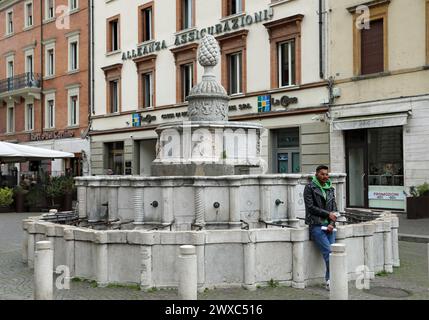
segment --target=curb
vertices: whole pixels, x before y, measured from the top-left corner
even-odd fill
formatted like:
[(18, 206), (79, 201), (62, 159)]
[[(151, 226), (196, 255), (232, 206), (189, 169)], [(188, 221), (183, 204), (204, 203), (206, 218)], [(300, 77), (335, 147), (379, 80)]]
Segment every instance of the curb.
[(398, 240), (401, 241), (409, 242), (422, 243), (429, 243), (429, 236), (421, 235), (402, 234), (399, 234), (398, 236)]

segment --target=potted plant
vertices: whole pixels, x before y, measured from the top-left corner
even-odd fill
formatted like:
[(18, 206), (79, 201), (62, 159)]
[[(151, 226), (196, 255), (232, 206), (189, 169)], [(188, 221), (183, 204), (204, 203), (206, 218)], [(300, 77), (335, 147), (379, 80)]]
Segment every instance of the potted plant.
[(29, 212), (41, 212), (42, 209), (46, 207), (46, 194), (43, 186), (39, 185), (36, 185), (31, 187), (26, 196), (26, 204), (28, 207)]
[(50, 177), (45, 189), (46, 195), (48, 199), (49, 202), (48, 209), (55, 209), (59, 210), (60, 206), (61, 198), (63, 194), (62, 185), (62, 181), (61, 177)]
[(427, 182), (419, 186), (410, 188), (410, 194), (412, 195), (407, 197), (407, 219), (414, 219), (429, 218), (429, 185)]
[(73, 176), (63, 176), (62, 178), (61, 176), (62, 184), (62, 191), (63, 195), (62, 208), (60, 208), (64, 211), (72, 211), (72, 205), (74, 196), (76, 189)]
[(13, 191), (14, 191), (15, 207), (15, 211), (19, 213), (21, 212), (25, 212), (25, 198), (28, 192), (29, 191), (20, 186), (16, 186)]
[(10, 206), (13, 202), (13, 190), (9, 188), (5, 187), (6, 188), (0, 188), (0, 213), (3, 213), (10, 212)]

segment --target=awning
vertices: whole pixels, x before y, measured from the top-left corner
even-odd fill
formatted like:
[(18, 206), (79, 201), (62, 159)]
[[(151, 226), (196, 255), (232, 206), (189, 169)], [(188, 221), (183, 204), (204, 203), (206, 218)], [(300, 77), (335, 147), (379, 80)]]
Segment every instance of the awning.
[(371, 128), (387, 127), (402, 126), (407, 124), (409, 113), (397, 113), (395, 114), (389, 114), (365, 116), (359, 117), (341, 118), (333, 120), (333, 129), (338, 131), (343, 130), (349, 130)]
[(32, 160), (54, 159), (65, 158), (73, 158), (75, 154), (71, 153), (58, 151), (25, 145), (19, 144), (14, 144), (0, 141), (0, 162), (6, 162), (11, 163), (20, 162), (24, 162)]

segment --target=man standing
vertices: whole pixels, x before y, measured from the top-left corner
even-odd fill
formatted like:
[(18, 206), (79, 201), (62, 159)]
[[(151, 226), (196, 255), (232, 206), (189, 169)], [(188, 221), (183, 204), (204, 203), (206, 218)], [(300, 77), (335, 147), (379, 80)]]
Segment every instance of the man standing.
[(306, 212), (306, 217), (305, 221), (308, 226), (309, 224), (310, 239), (315, 241), (321, 252), (326, 265), (326, 272), (325, 277), (326, 283), (326, 287), (329, 291), (329, 257), (331, 244), (335, 243), (335, 230), (334, 232), (336, 217), (335, 212), (337, 211), (337, 207), (335, 199), (335, 191), (329, 178), (328, 167), (322, 165), (317, 167), (316, 174), (305, 188), (304, 193), (304, 197)]

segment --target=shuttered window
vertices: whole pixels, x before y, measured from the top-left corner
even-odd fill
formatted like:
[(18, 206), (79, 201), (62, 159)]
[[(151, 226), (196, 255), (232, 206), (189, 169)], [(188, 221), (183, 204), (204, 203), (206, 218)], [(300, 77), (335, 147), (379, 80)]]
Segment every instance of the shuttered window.
[(363, 29), (361, 32), (361, 75), (376, 73), (384, 71), (384, 38), (383, 23), (383, 19), (371, 21), (369, 29)]

